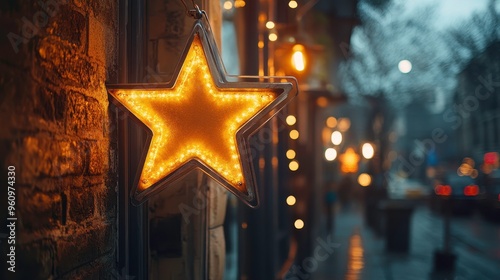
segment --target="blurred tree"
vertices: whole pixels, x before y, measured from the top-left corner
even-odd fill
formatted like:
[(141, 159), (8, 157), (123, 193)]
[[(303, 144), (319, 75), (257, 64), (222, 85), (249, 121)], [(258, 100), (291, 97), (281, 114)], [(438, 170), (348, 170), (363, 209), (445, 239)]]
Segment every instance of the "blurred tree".
[[(489, 0), (487, 7), (477, 10), (469, 16), (459, 19), (446, 10), (438, 9), (442, 3), (438, 1), (410, 6), (410, 1), (391, 1), (382, 5), (373, 5), (373, 1), (361, 0), (358, 6), (358, 11), (362, 24), (354, 29), (350, 44), (350, 59), (340, 64), (338, 75), (341, 87), (350, 101), (368, 105), (372, 112), (372, 127), (379, 127), (379, 131), (372, 132), (379, 143), (379, 166), (386, 166), (386, 153), (389, 149), (388, 136), (397, 112), (403, 109), (412, 102), (420, 102), (432, 113), (440, 113), (452, 101), (457, 83), (457, 74), (461, 72), (471, 58), (483, 51), (491, 42), (500, 37), (499, 19), (500, 7), (499, 1)], [(397, 64), (406, 59), (411, 63), (411, 68), (400, 70)], [(374, 173), (385, 171), (380, 169)]]
[[(343, 89), (354, 102), (363, 102), (363, 96), (379, 96), (388, 101), (396, 108), (402, 108), (414, 101), (420, 101), (432, 108), (437, 96), (450, 100), (456, 86), (456, 76), (465, 66), (470, 59), (479, 53), (500, 35), (498, 1), (490, 0), (487, 8), (479, 11), (454, 26), (447, 28), (437, 28), (436, 18), (441, 16), (437, 11), (438, 1), (431, 5), (423, 6), (409, 10), (406, 3), (399, 1), (393, 1), (380, 8), (373, 6), (367, 1), (361, 1), (358, 10), (362, 23), (352, 34), (350, 49), (352, 57), (340, 65), (339, 78)], [(398, 63), (403, 60), (411, 61), (411, 71), (403, 74), (398, 68)]]

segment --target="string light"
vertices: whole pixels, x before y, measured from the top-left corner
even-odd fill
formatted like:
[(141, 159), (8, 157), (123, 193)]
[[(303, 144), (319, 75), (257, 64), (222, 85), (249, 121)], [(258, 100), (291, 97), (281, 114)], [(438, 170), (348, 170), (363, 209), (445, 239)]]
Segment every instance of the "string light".
[(290, 131), (289, 135), (292, 140), (295, 140), (299, 138), (299, 134), (298, 130), (294, 129)]
[(289, 164), (289, 168), (291, 171), (295, 171), (298, 170), (299, 166), (299, 164), (296, 160), (292, 160)]
[(286, 122), (287, 124), (291, 126), (295, 124), (296, 122), (296, 117), (293, 115), (289, 115), (288, 117), (287, 115)]
[(233, 3), (230, 1), (225, 1), (223, 5), (223, 7), (225, 10), (229, 10), (233, 8)]
[(294, 226), (295, 228), (300, 230), (301, 229), (304, 227), (304, 221), (302, 219), (298, 219), (294, 222)]
[(278, 37), (276, 33), (270, 33), (268, 37), (270, 41), (274, 41), (273, 42), (277, 40)]
[[(200, 38), (196, 34), (185, 59), (174, 87), (165, 89), (124, 89), (110, 90), (110, 94), (114, 97), (152, 131), (152, 138), (140, 176), (138, 190), (145, 190), (192, 159), (197, 159), (209, 166), (239, 191), (246, 191), (242, 170), (241, 161), (237, 148), (235, 133), (253, 116), (276, 99), (276, 92), (263, 88), (259, 89), (217, 88), (212, 77)], [(198, 77), (198, 82), (192, 82), (193, 77)]]
[(245, 7), (246, 3), (244, 0), (236, 0), (234, 4), (235, 8), (241, 8)]
[(292, 50), (293, 52), (291, 60), (292, 65), (297, 71), (301, 72), (305, 70), (306, 63), (305, 56), (304, 54), (305, 50), (304, 46), (300, 44), (295, 44)]

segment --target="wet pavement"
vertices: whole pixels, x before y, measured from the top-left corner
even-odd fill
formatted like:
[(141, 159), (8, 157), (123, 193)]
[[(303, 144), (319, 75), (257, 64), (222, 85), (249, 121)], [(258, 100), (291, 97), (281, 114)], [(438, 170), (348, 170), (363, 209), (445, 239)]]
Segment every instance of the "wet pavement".
[(312, 279), (316, 280), (349, 279), (383, 280), (452, 279), (457, 280), (500, 279), (500, 225), (483, 220), (478, 214), (464, 217), (451, 217), (451, 247), (457, 258), (454, 273), (448, 274), (438, 274), (433, 271), (433, 255), (436, 250), (443, 248), (443, 221), (442, 217), (432, 212), (424, 205), (416, 207), (411, 218), (410, 231), (410, 247), (408, 253), (386, 253), (384, 236), (377, 234), (365, 225), (363, 207), (359, 204), (352, 204), (347, 207), (336, 207), (335, 224), (332, 235), (325, 232), (322, 238), (326, 240), (331, 239), (332, 243), (338, 244), (337, 248), (330, 254), (326, 260), (317, 260), (317, 266), (310, 266), (307, 275), (292, 275), (292, 279)]

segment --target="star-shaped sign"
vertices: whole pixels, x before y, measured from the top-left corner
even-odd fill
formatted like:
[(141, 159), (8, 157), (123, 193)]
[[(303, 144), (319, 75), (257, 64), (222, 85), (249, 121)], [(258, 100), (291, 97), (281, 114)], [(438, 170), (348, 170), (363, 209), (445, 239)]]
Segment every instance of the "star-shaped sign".
[[(154, 193), (163, 189), (195, 168), (199, 168), (251, 206), (258, 204), (252, 161), (249, 144), (249, 138), (297, 93), (295, 80), (290, 78), (259, 78), (258, 83), (247, 78), (243, 81), (229, 82), (232, 77), (226, 74), (211, 33), (201, 19), (195, 23), (188, 45), (176, 73), (177, 78), (168, 84), (149, 84), (117, 86), (108, 86), (109, 92), (116, 104), (128, 110), (139, 122), (145, 126), (150, 135), (136, 182), (136, 188), (132, 196), (135, 202), (141, 203)], [(272, 79), (280, 82), (269, 82)]]

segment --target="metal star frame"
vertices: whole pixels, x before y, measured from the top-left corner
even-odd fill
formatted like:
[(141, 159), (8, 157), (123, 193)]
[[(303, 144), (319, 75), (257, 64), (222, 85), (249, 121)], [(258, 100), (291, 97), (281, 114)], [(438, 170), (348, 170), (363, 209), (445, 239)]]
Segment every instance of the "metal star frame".
[(254, 134), (297, 94), (297, 81), (292, 77), (248, 77), (227, 75), (206, 17), (195, 21), (189, 40), (171, 81), (165, 84), (142, 84), (108, 85), (108, 91), (113, 103), (129, 112), (131, 117), (144, 127), (148, 135), (145, 147), (137, 173), (131, 197), (134, 204), (140, 204), (156, 193), (163, 190), (195, 169), (200, 169), (238, 197), (249, 206), (254, 207), (258, 206), (258, 197), (249, 139)]

